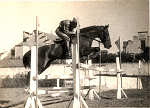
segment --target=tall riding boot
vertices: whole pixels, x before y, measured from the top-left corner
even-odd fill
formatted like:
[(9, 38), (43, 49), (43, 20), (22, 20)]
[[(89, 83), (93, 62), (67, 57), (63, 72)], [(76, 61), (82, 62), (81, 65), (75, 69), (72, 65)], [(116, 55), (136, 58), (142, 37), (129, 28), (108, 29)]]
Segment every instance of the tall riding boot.
[(71, 52), (70, 47), (70, 43), (71, 42), (67, 41), (67, 44), (68, 56), (71, 57)]

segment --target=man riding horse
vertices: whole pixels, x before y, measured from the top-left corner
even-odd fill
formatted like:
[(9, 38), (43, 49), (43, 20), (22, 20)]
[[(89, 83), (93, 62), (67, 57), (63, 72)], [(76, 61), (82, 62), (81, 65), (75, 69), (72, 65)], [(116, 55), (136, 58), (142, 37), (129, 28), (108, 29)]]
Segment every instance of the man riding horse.
[(72, 19), (74, 20), (65, 20), (61, 21), (55, 32), (56, 32), (56, 33), (59, 37), (65, 41), (67, 48), (66, 56), (70, 56), (69, 57), (71, 56), (70, 45), (70, 39), (73, 35), (74, 37), (76, 33), (77, 21), (77, 19), (75, 18)]
[[(111, 40), (110, 40), (109, 31), (108, 31), (109, 25), (105, 25), (105, 26), (89, 26), (84, 28), (80, 28), (80, 32), (79, 35), (80, 35), (79, 42), (79, 57), (80, 57), (80, 62), (84, 63), (88, 59), (88, 56), (92, 54), (93, 55), (93, 53), (92, 53), (94, 51), (95, 52), (95, 49), (93, 50), (93, 48), (91, 47), (92, 45), (93, 40), (95, 40), (100, 42), (103, 43), (104, 47), (108, 49), (111, 48)], [(65, 57), (66, 54), (66, 45), (65, 46), (63, 41), (58, 42), (57, 41), (49, 45), (45, 45), (38, 48), (38, 74), (40, 74), (43, 72), (51, 65), (51, 63), (55, 60), (57, 60), (57, 59), (66, 59), (67, 58), (67, 56)], [(77, 21), (74, 21), (75, 19), (73, 21), (69, 21), (69, 29), (71, 29), (71, 30), (69, 30), (69, 33), (66, 33), (66, 34), (63, 31), (61, 31), (61, 26), (58, 27), (56, 31), (57, 32), (57, 34), (60, 33), (61, 35), (58, 35), (58, 36), (62, 36), (62, 34), (65, 34), (64, 36), (67, 36), (70, 39), (68, 36), (72, 36), (71, 34), (73, 34), (73, 33), (70, 33), (70, 31), (72, 31), (73, 32), (74, 30), (72, 30), (76, 28), (76, 26), (74, 24), (71, 24)], [(25, 53), (23, 57), (23, 63), (25, 68), (31, 68), (31, 50)], [(28, 80), (27, 80), (27, 85), (29, 81), (30, 76), (29, 76), (30, 72), (29, 71), (27, 77)], [(70, 35), (66, 35), (66, 34), (69, 34), (70, 33)], [(94, 54), (94, 55), (97, 55), (97, 54)], [(64, 27), (63, 25), (62, 27)], [(66, 30), (66, 28), (64, 30)], [(72, 25), (73, 25), (73, 28)], [(99, 39), (99, 40), (96, 39)]]

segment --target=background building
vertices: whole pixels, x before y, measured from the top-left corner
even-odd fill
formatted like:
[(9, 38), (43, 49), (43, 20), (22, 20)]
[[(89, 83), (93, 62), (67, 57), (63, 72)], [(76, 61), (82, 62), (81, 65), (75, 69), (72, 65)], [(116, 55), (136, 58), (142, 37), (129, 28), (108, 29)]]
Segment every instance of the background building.
[(133, 36), (133, 40), (123, 41), (123, 52), (125, 53), (134, 54), (138, 54), (143, 52), (144, 48), (145, 48), (148, 41), (149, 36), (148, 38), (148, 32), (146, 31), (142, 31), (144, 32), (138, 32), (138, 36)]

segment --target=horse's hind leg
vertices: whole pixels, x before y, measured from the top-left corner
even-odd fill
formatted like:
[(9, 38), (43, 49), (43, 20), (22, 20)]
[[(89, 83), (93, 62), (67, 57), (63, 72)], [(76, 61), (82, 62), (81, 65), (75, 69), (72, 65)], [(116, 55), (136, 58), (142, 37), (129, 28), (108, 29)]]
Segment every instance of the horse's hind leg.
[(26, 86), (29, 86), (30, 82), (30, 71), (29, 71), (26, 76)]

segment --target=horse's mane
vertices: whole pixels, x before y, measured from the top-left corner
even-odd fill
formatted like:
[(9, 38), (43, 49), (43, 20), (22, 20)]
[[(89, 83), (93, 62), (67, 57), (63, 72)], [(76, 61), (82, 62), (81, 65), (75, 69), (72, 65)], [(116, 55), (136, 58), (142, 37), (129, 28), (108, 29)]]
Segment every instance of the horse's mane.
[[(98, 26), (94, 25), (95, 26), (91, 26), (85, 27), (80, 29), (80, 32), (83, 33), (93, 31), (93, 29), (96, 30)], [(99, 25), (99, 27), (100, 27), (100, 26)]]

